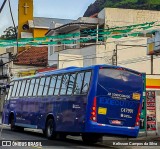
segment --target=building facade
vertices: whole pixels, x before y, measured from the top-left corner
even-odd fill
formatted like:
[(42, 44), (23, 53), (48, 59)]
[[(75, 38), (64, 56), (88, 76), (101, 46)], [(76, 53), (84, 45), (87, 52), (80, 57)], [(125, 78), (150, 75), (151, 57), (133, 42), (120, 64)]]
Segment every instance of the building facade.
[[(127, 36), (118, 39), (112, 38), (108, 38), (104, 40), (94, 40), (91, 44), (82, 42), (77, 43), (74, 45), (68, 46), (63, 44), (50, 46), (48, 53), (48, 58), (50, 61), (53, 60), (54, 54), (60, 53), (61, 54), (72, 54), (79, 55), (83, 56), (83, 65), (86, 66), (98, 64), (114, 64), (118, 65), (139, 71), (147, 74), (147, 83), (150, 79), (150, 87), (152, 86), (152, 88), (146, 88), (148, 90), (156, 90), (156, 100), (160, 101), (159, 100), (160, 96), (160, 88), (154, 88), (154, 81), (155, 77), (160, 81), (160, 58), (158, 53), (152, 56), (147, 54), (148, 46), (148, 38), (154, 38), (157, 32), (147, 34), (148, 32), (153, 31), (157, 31), (160, 29), (159, 26), (153, 26), (149, 30), (145, 30), (142, 36), (132, 37)], [(127, 9), (111, 8), (104, 8), (98, 15), (97, 21), (94, 26), (86, 26), (87, 30), (96, 28), (98, 30), (102, 28), (104, 29), (108, 29), (116, 27), (120, 27), (132, 25), (142, 24), (148, 22), (160, 22), (160, 11), (140, 10)], [(64, 29), (66, 29), (68, 34), (75, 32), (81, 33), (84, 30), (80, 26), (81, 21), (77, 20), (79, 25), (78, 29), (73, 28), (73, 24), (67, 24), (69, 25), (62, 26), (53, 30), (49, 30), (48, 35), (52, 36), (63, 33)], [(159, 108), (156, 108), (157, 122), (160, 123), (160, 116), (159, 118), (160, 113)], [(160, 108), (160, 102), (156, 102), (156, 106)], [(91, 19), (89, 18), (85, 18), (85, 23)], [(84, 38), (80, 35), (80, 39)], [(71, 61), (70, 65), (74, 64)], [(51, 61), (50, 64), (51, 66)]]
[[(66, 19), (52, 18), (38, 17), (34, 17), (33, 15), (34, 5), (33, 0), (19, 0), (18, 7), (18, 38), (29, 38), (44, 37), (47, 32), (50, 28), (54, 28), (59, 26), (70, 22), (74, 20)], [(22, 47), (19, 47), (18, 49), (18, 53), (26, 49)]]

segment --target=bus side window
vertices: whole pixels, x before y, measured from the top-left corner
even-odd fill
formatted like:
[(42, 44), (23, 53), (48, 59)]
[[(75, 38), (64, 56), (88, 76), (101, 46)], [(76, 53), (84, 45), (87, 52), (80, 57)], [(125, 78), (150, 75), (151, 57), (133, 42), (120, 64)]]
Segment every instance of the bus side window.
[(54, 95), (58, 95), (59, 93), (60, 88), (62, 79), (62, 75), (61, 75), (57, 77), (57, 80), (55, 90)]
[(82, 85), (84, 76), (84, 72), (82, 73), (83, 72), (77, 74), (76, 83), (74, 89), (74, 94), (80, 94), (81, 92)]
[(27, 80), (26, 83), (24, 94), (24, 96), (27, 96), (28, 91), (30, 82), (30, 80)]
[(74, 85), (76, 74), (70, 74), (68, 86), (67, 91), (67, 95), (71, 95), (72, 94)]
[(20, 95), (18, 96), (22, 97), (23, 96), (26, 84), (26, 80), (23, 80), (20, 92)]
[(57, 76), (52, 76), (50, 83), (48, 94), (49, 95), (53, 95), (54, 93), (55, 87)]
[(38, 89), (40, 79), (36, 79), (35, 86), (34, 87), (33, 96), (36, 96), (37, 95), (37, 91)]
[(35, 79), (32, 79), (30, 82), (30, 88), (29, 86), (28, 96), (32, 96), (35, 83)]
[(5, 99), (9, 100), (12, 93), (14, 82), (12, 82), (11, 81), (10, 86), (7, 98)]
[(91, 76), (91, 72), (86, 72), (85, 75), (83, 83), (82, 92), (80, 93), (85, 94), (89, 91), (88, 90), (90, 84)]
[(19, 95), (20, 90), (22, 81), (20, 81), (19, 80), (17, 89), (16, 93), (16, 97), (20, 96)]
[(43, 96), (46, 96), (49, 88), (49, 85), (51, 77), (47, 77), (46, 80), (43, 93)]
[(46, 78), (44, 77), (42, 78), (41, 78), (38, 91), (38, 96), (42, 96), (43, 94), (43, 92), (45, 81)]
[(62, 85), (61, 86), (60, 95), (65, 95), (67, 90), (68, 81), (69, 79), (69, 75), (67, 74), (63, 76)]
[(12, 93), (11, 97), (15, 97), (17, 88), (18, 81), (15, 81), (14, 84)]

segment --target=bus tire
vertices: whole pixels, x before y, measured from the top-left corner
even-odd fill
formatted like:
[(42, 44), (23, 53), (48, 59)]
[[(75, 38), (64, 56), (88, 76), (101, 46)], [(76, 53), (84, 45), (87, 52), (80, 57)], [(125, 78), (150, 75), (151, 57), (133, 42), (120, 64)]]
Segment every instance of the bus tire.
[(11, 131), (16, 131), (15, 121), (14, 120), (14, 116), (12, 116), (10, 120), (10, 127)]
[(58, 133), (57, 136), (58, 139), (61, 140), (66, 140), (67, 134), (65, 133)]
[(85, 144), (94, 144), (98, 142), (102, 142), (102, 136), (95, 134), (82, 134), (82, 139)]
[(18, 126), (16, 126), (16, 128), (19, 132), (23, 132), (24, 131), (24, 127)]
[(55, 124), (53, 119), (51, 117), (49, 120), (48, 118), (46, 125), (44, 133), (45, 135), (48, 139), (52, 139), (56, 137), (55, 128)]

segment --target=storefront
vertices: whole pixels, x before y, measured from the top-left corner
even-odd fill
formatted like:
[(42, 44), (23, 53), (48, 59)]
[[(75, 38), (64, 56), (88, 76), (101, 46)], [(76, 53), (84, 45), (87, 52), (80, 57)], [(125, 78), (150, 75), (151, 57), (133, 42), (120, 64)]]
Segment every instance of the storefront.
[(147, 125), (146, 130), (149, 132), (154, 132), (154, 131), (158, 133), (159, 135), (160, 133), (160, 79), (147, 78), (146, 81), (146, 127)]

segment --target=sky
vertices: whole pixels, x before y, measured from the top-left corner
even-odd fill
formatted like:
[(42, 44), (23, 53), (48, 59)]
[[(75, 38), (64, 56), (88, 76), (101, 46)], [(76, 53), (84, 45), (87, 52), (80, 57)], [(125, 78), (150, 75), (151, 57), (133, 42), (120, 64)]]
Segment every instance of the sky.
[[(34, 17), (46, 17), (53, 18), (72, 19), (76, 19), (83, 16), (84, 13), (90, 4), (95, 2), (95, 0), (34, 0)], [(13, 26), (12, 20), (10, 14), (8, 2), (7, 2), (3, 10), (0, 14), (0, 35), (4, 33), (3, 32), (7, 27), (12, 26)], [(18, 23), (18, 0), (10, 0), (13, 13), (13, 15), (15, 22), (16, 26)], [(0, 0), (0, 6), (1, 6), (4, 0)]]

